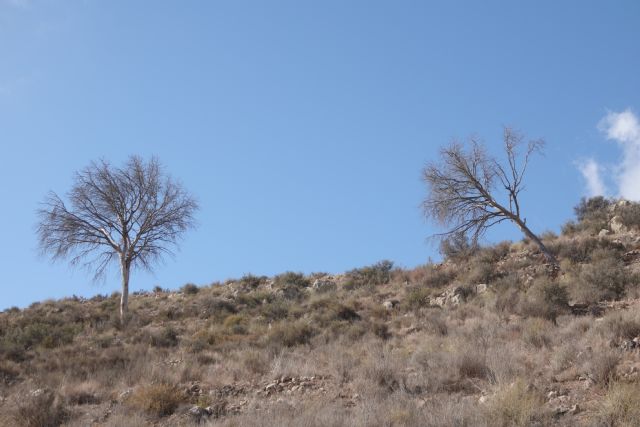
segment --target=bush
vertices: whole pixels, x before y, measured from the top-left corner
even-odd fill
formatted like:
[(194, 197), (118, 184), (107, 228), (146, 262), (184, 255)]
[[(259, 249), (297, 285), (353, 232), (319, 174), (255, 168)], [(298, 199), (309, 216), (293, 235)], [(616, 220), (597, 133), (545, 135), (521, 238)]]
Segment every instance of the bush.
[(527, 299), (521, 303), (521, 308), (523, 315), (528, 316), (540, 317), (551, 321), (555, 324), (558, 316), (567, 312), (569, 307), (569, 300), (567, 288), (555, 282), (542, 282), (534, 285), (527, 293)]
[(430, 312), (425, 318), (425, 328), (429, 333), (440, 336), (446, 336), (448, 333), (448, 325), (445, 317), (440, 310)]
[(167, 326), (159, 330), (151, 332), (148, 337), (149, 342), (152, 346), (157, 347), (174, 347), (178, 345), (178, 333), (172, 326)]
[(602, 196), (597, 196), (590, 198), (582, 198), (579, 203), (579, 204), (574, 207), (574, 213), (579, 222), (593, 222), (602, 221), (607, 222), (608, 214), (608, 210), (612, 203), (612, 201)]
[(604, 317), (602, 322), (600, 325), (600, 330), (608, 339), (619, 340), (631, 340), (639, 336), (640, 336), (640, 320), (637, 314), (632, 312), (614, 312)]
[(346, 273), (347, 281), (344, 286), (346, 289), (351, 290), (366, 286), (376, 286), (385, 284), (389, 282), (391, 277), (391, 271), (393, 267), (393, 262), (387, 260), (383, 260), (375, 264), (374, 265), (352, 270)]
[(257, 276), (250, 274), (246, 274), (241, 279), (237, 280), (241, 287), (251, 289), (256, 289), (260, 285), (265, 283), (269, 279), (265, 276)]
[(461, 379), (471, 378), (480, 379), (485, 379), (489, 377), (490, 371), (486, 363), (485, 355), (477, 351), (468, 351), (471, 349), (465, 349), (458, 355), (456, 363), (458, 374)]
[(292, 286), (303, 288), (309, 287), (311, 284), (310, 280), (305, 277), (303, 273), (289, 272), (285, 272), (285, 273), (275, 276), (274, 280), (274, 284), (281, 287)]
[(614, 256), (620, 256), (624, 251), (624, 246), (618, 243), (613, 242), (607, 239), (601, 239), (594, 237), (588, 237), (562, 241), (558, 240), (549, 244), (549, 250), (555, 254), (560, 259), (567, 259), (574, 263), (585, 263), (591, 261), (594, 254), (598, 251), (610, 252)]
[(0, 353), (5, 355), (9, 360), (20, 361), (24, 359), (26, 351), (39, 346), (49, 349), (55, 348), (72, 343), (76, 335), (80, 332), (81, 328), (79, 325), (71, 324), (51, 324), (40, 321), (35, 321), (22, 326), (15, 325), (7, 330), (0, 339)]
[(239, 293), (235, 298), (236, 301), (240, 306), (245, 305), (251, 308), (257, 307), (261, 305), (265, 302), (272, 302), (275, 298), (274, 294), (260, 291), (256, 291), (249, 293)]
[(407, 309), (412, 310), (419, 310), (426, 307), (429, 307), (430, 303), (430, 298), (433, 290), (424, 286), (414, 286), (408, 289), (403, 301), (402, 305)]
[(36, 390), (36, 391), (18, 401), (15, 408), (11, 411), (10, 416), (15, 426), (26, 427), (57, 427), (67, 420), (68, 416), (68, 412), (64, 406), (63, 401), (60, 396), (47, 390)]
[(286, 322), (281, 322), (281, 323), (272, 327), (267, 337), (267, 342), (271, 345), (277, 348), (284, 347), (292, 347), (309, 343), (315, 332), (311, 326), (301, 322), (294, 322), (290, 323)]
[(229, 333), (242, 335), (247, 333), (248, 320), (245, 315), (239, 314), (233, 314), (224, 319), (223, 326)]
[(189, 295), (194, 295), (198, 293), (200, 289), (197, 285), (191, 283), (187, 283), (189, 284), (186, 284), (180, 289), (182, 293)]
[(334, 322), (347, 321), (349, 322), (361, 319), (360, 316), (353, 307), (341, 303), (332, 298), (324, 298), (312, 301), (309, 305), (309, 309), (313, 315), (314, 323), (316, 323), (320, 326), (326, 326)]
[(266, 321), (275, 321), (287, 318), (289, 314), (291, 304), (287, 301), (281, 300), (275, 300), (262, 305), (258, 310), (258, 313), (265, 318)]
[(372, 330), (374, 334), (378, 337), (383, 340), (388, 340), (392, 336), (390, 332), (386, 323), (378, 322), (372, 324)]
[(0, 361), (0, 384), (7, 386), (9, 386), (17, 382), (20, 376), (19, 366), (8, 361)]
[(627, 272), (624, 268), (624, 264), (621, 259), (610, 252), (599, 250), (594, 252), (592, 256), (593, 260), (591, 264), (584, 266), (580, 274), (580, 280), (581, 288), (579, 292), (584, 302), (598, 302), (604, 300), (616, 300), (624, 296), (627, 287), (634, 284), (638, 279)]
[(484, 257), (475, 257), (468, 263), (469, 267), (463, 278), (464, 281), (471, 284), (477, 284), (482, 283), (486, 284), (494, 281), (499, 278), (499, 274), (497, 272), (493, 261)]
[(127, 400), (127, 404), (152, 416), (161, 417), (173, 414), (180, 404), (185, 401), (185, 397), (175, 385), (163, 383), (149, 385), (143, 386), (134, 391), (130, 398)]
[(621, 218), (622, 224), (629, 228), (640, 228), (640, 203), (633, 202), (629, 202), (629, 203), (619, 208), (619, 214)]
[(475, 254), (479, 248), (477, 244), (472, 244), (466, 235), (462, 234), (455, 234), (442, 240), (439, 247), (439, 251), (446, 259), (454, 261), (457, 260), (463, 260), (467, 259)]
[(230, 314), (233, 314), (237, 312), (235, 305), (230, 301), (221, 298), (207, 295), (205, 298), (199, 298), (198, 304), (201, 310), (201, 317), (206, 318), (212, 317), (221, 319)]
[(487, 420), (489, 425), (497, 427), (522, 427), (534, 425), (546, 425), (544, 422), (546, 415), (543, 409), (544, 400), (537, 392), (529, 389), (523, 380), (519, 380), (497, 392), (495, 396), (490, 400), (487, 409)]
[(551, 341), (547, 333), (552, 329), (551, 323), (542, 319), (535, 318), (533, 319), (527, 319), (523, 331), (523, 340), (528, 344), (534, 347), (539, 348), (550, 345)]
[(598, 384), (608, 384), (611, 380), (615, 379), (616, 369), (621, 360), (619, 353), (606, 349), (599, 349), (598, 352), (594, 354), (586, 364), (586, 370), (590, 377)]
[(640, 425), (640, 383), (624, 383), (614, 382), (609, 387), (605, 396), (601, 401), (599, 412), (599, 418), (603, 426), (636, 426)]

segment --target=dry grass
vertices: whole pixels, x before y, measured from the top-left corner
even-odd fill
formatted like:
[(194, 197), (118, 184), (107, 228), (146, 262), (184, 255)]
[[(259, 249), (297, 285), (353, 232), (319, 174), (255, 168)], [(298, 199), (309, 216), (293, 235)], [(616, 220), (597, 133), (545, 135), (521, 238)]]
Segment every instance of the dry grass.
[(126, 401), (127, 405), (135, 409), (142, 411), (150, 416), (161, 417), (171, 415), (177, 409), (180, 404), (186, 400), (184, 395), (178, 389), (175, 385), (163, 383), (140, 386), (135, 390), (131, 396)]
[(40, 389), (25, 396), (21, 396), (14, 404), (7, 415), (7, 420), (12, 425), (20, 427), (58, 427), (68, 419), (68, 412), (64, 405), (62, 398), (57, 394), (48, 390)]
[[(156, 291), (131, 296), (132, 317), (129, 326), (121, 329), (117, 321), (118, 295), (98, 296), (90, 300), (45, 301), (24, 310), (6, 310), (0, 317), (0, 425), (86, 426), (95, 418), (104, 426), (196, 426), (198, 420), (188, 412), (193, 406), (211, 407), (210, 417), (200, 417), (201, 425), (224, 426), (543, 426), (637, 425), (639, 352), (621, 350), (620, 345), (640, 336), (639, 302), (604, 302), (599, 298), (623, 298), (635, 287), (631, 265), (616, 263), (611, 256), (634, 248), (632, 243), (604, 243), (575, 231), (571, 236), (545, 237), (561, 258), (562, 274), (556, 281), (549, 278), (527, 242), (454, 252), (455, 262), (425, 265), (409, 270), (394, 269), (387, 261), (334, 277), (287, 272), (274, 278), (249, 276), (208, 287), (184, 286), (180, 292)], [(569, 307), (582, 295), (606, 312), (576, 316)], [(581, 404), (577, 414), (558, 409), (559, 402), (545, 396), (552, 391), (563, 393), (563, 405)], [(458, 288), (464, 290), (465, 298), (436, 307), (436, 300)], [(325, 293), (310, 286), (317, 279), (332, 282)], [(475, 292), (478, 282), (489, 286), (484, 293)], [(306, 386), (291, 387), (293, 378)]]
[(599, 411), (599, 418), (603, 426), (630, 427), (640, 425), (640, 383), (620, 383), (616, 382), (611, 384), (601, 403)]
[(515, 382), (497, 391), (495, 395), (491, 397), (486, 409), (487, 417), (490, 425), (497, 427), (523, 427), (535, 425), (545, 425), (548, 421), (548, 416), (543, 407), (544, 401), (541, 394), (526, 384), (524, 380), (520, 379)]

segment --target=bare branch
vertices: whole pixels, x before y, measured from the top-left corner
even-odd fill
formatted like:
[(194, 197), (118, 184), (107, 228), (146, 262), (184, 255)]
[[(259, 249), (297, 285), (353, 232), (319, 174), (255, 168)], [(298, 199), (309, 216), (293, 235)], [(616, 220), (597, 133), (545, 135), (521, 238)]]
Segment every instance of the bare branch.
[(439, 224), (447, 228), (446, 232), (436, 235), (442, 238), (447, 238), (453, 236), (469, 238), (474, 246), (489, 228), (501, 222), (508, 220), (516, 224), (526, 236), (532, 239), (539, 247), (549, 262), (557, 264), (556, 260), (540, 240), (526, 225), (526, 220), (521, 216), (519, 195), (523, 189), (523, 180), (531, 155), (541, 149), (544, 143), (540, 140), (532, 141), (527, 144), (525, 154), (521, 155), (519, 150), (523, 143), (524, 136), (510, 128), (504, 128), (503, 138), (506, 161), (502, 163), (487, 154), (482, 143), (472, 137), (466, 145), (454, 141), (441, 150), (439, 161), (426, 165), (423, 171), (423, 179), (428, 188), (428, 195), (422, 205), (425, 216), (434, 220)]
[(80, 265), (93, 271), (95, 278), (101, 277), (112, 262), (118, 259), (123, 277), (123, 297), (128, 288), (128, 279), (131, 268), (139, 267), (149, 270), (165, 255), (170, 255), (182, 234), (194, 226), (194, 214), (198, 207), (196, 200), (186, 192), (181, 185), (166, 174), (156, 158), (146, 162), (133, 155), (122, 168), (113, 167), (106, 161), (93, 162), (86, 168), (76, 173), (73, 185), (67, 195), (68, 205), (55, 193), (49, 193), (38, 212), (39, 220), (37, 230), (40, 249), (55, 260), (67, 258), (72, 265)]

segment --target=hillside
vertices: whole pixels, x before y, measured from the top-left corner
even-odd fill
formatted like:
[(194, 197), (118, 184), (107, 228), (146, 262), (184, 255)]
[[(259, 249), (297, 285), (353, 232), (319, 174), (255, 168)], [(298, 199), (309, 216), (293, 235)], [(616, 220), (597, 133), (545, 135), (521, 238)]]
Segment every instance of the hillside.
[(120, 328), (117, 315), (118, 295), (48, 301), (0, 313), (0, 425), (11, 426), (311, 426), (640, 426), (640, 204), (599, 198), (585, 201), (576, 209), (577, 221), (566, 224), (560, 237), (548, 232), (541, 238), (560, 260), (560, 272), (550, 270), (533, 244), (523, 240), (474, 249), (462, 240), (443, 244), (444, 262), (406, 270), (384, 262), (337, 275), (285, 273), (272, 278), (250, 276), (202, 287), (189, 284), (176, 293), (159, 289), (130, 296), (131, 318), (126, 328)]

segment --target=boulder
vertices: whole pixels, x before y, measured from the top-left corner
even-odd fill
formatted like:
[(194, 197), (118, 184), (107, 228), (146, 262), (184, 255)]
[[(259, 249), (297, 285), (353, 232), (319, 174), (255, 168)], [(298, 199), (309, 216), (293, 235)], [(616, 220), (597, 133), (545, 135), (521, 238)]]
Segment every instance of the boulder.
[(611, 231), (607, 229), (602, 229), (598, 234), (599, 237), (604, 237), (612, 233), (611, 232)]
[(627, 227), (623, 224), (622, 219), (620, 216), (616, 215), (611, 220), (609, 225), (612, 232), (617, 233), (623, 233), (627, 231)]
[(391, 310), (395, 308), (395, 307), (399, 305), (399, 301), (395, 300), (386, 300), (388, 301), (384, 301), (382, 305), (387, 310)]
[(322, 293), (335, 290), (337, 286), (336, 282), (328, 278), (323, 278), (321, 279), (317, 279), (313, 282), (312, 287), (313, 290), (319, 293)]
[(443, 295), (441, 295), (431, 300), (432, 304), (437, 306), (444, 307), (446, 302), (446, 297)]
[(189, 415), (194, 418), (197, 423), (199, 423), (204, 420), (210, 417), (211, 413), (206, 409), (199, 406), (193, 406), (188, 412)]
[(488, 289), (488, 285), (486, 284), (477, 284), (476, 283), (475, 288), (477, 294), (481, 294), (487, 291)]

